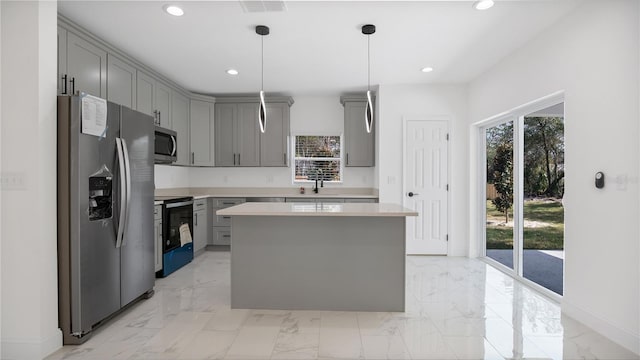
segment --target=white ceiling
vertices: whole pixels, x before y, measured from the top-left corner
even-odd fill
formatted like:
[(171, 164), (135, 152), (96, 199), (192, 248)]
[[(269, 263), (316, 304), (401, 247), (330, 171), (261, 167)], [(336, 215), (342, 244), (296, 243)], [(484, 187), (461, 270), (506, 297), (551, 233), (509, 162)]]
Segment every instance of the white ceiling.
[[(245, 13), (239, 1), (158, 2), (154, 1), (58, 1), (59, 12), (75, 22), (191, 91), (210, 94), (231, 93), (254, 93), (260, 88), (260, 36), (254, 33), (255, 25), (263, 24), (271, 27), (271, 34), (264, 38), (265, 91), (292, 94), (316, 94), (339, 93), (366, 89), (367, 76), (366, 67), (366, 36), (359, 31), (362, 24), (374, 23), (378, 30), (371, 38), (371, 84), (464, 83), (472, 80), (573, 9), (579, 0), (496, 1), (496, 5), (488, 11), (478, 11), (472, 8), (473, 1), (335, 1), (286, 1), (286, 12)], [(172, 17), (161, 9), (166, 3), (177, 3), (186, 11), (183, 17)], [(241, 73), (234, 77), (226, 74), (228, 68), (236, 68)], [(428, 65), (436, 69), (431, 73), (422, 73), (420, 69)]]

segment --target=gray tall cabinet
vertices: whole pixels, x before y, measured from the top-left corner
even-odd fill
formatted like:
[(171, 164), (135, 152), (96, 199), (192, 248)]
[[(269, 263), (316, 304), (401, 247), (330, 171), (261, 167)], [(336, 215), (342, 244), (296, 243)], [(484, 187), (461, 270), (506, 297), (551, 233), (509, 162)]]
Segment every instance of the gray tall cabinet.
[(365, 120), (366, 98), (361, 95), (341, 96), (341, 102), (344, 107), (344, 132), (345, 166), (350, 167), (370, 167), (375, 165), (375, 135), (376, 121), (374, 124), (371, 133), (366, 133)]

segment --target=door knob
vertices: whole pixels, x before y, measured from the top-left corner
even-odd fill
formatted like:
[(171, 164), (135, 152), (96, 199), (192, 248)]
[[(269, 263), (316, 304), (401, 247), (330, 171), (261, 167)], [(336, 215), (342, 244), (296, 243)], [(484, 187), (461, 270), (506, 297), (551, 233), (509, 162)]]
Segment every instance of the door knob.
[(407, 194), (409, 197), (413, 197), (415, 195), (420, 195), (417, 193), (410, 192)]

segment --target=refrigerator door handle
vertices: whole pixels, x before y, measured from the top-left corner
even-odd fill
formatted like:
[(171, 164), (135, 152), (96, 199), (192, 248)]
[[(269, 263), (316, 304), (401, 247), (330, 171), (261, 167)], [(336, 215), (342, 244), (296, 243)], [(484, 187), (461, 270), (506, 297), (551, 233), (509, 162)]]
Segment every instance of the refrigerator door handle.
[(122, 245), (126, 215), (126, 204), (127, 194), (126, 177), (125, 162), (123, 150), (122, 143), (120, 138), (116, 138), (116, 147), (118, 155), (119, 170), (120, 172), (119, 176), (120, 182), (120, 203), (118, 228), (117, 232), (116, 243), (116, 248), (120, 248)]
[[(128, 149), (126, 143), (125, 139), (121, 139), (121, 141), (124, 155), (124, 159), (126, 170), (126, 206), (124, 228), (126, 232), (128, 220), (129, 222), (129, 210), (131, 199), (131, 168)], [(121, 245), (124, 246), (126, 242), (126, 238), (123, 236)]]

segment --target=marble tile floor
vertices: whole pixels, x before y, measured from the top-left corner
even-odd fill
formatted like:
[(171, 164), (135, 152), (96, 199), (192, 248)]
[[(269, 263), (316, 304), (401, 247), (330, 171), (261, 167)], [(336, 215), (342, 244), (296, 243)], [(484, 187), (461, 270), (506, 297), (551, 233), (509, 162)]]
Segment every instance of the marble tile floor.
[(635, 355), (568, 317), (562, 316), (558, 305), (481, 261), (473, 259), (444, 257), (407, 257), (407, 304), (405, 313), (250, 310), (230, 310), (230, 257), (228, 252), (206, 252), (166, 279), (157, 279), (155, 296), (148, 300), (142, 300), (98, 329), (84, 345), (66, 346), (50, 356), (48, 360), (71, 359), (526, 359), (639, 359)]

